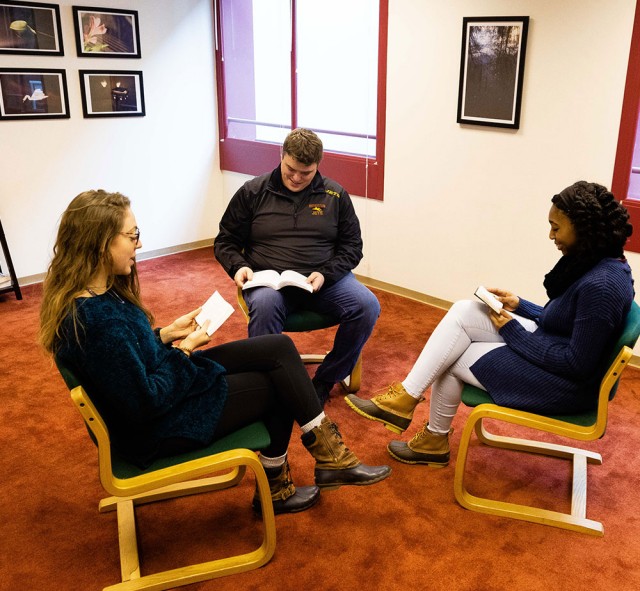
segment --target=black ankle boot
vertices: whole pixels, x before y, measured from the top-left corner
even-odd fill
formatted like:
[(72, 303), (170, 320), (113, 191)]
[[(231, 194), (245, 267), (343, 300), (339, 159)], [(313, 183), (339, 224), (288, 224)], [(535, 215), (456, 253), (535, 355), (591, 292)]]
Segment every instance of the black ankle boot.
[[(273, 468), (264, 468), (269, 482), (274, 512), (276, 514), (300, 512), (312, 507), (319, 500), (320, 489), (316, 486), (295, 487), (292, 480), (288, 460), (281, 467)], [(256, 512), (261, 513), (261, 506), (257, 488), (253, 500), (253, 507)]]

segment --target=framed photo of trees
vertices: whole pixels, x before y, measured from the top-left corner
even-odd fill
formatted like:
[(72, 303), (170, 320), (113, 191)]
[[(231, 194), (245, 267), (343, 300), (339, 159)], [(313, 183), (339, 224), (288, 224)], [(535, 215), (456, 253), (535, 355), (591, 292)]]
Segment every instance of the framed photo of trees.
[(461, 64), (457, 118), (458, 123), (490, 126), (519, 129), (524, 69), (529, 16), (522, 17), (467, 17), (463, 19)]

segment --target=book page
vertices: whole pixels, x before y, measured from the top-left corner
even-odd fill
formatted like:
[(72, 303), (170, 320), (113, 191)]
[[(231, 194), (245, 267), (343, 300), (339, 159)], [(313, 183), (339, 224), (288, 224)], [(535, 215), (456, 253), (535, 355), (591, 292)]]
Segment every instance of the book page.
[(243, 290), (258, 287), (269, 287), (277, 290), (286, 286), (292, 286), (301, 288), (311, 292), (314, 290), (311, 284), (307, 283), (305, 276), (292, 270), (283, 271), (281, 275), (274, 270), (254, 271), (252, 280), (245, 282), (242, 288)]
[(280, 286), (296, 286), (311, 292), (314, 291), (310, 283), (307, 283), (307, 277), (299, 273), (292, 270), (285, 270), (281, 274)]
[(201, 312), (197, 315), (195, 319), (198, 325), (202, 326), (207, 320), (211, 321), (206, 333), (210, 336), (228, 319), (235, 309), (220, 295), (216, 290), (211, 297), (203, 304)]
[(503, 304), (497, 299), (495, 295), (490, 292), (483, 286), (479, 286), (476, 290), (474, 294), (477, 297), (493, 310), (499, 314), (503, 307)]
[(253, 273), (253, 278), (245, 283), (241, 289), (250, 289), (250, 288), (263, 286), (270, 287), (277, 289), (280, 280), (280, 276), (275, 270), (265, 270), (261, 271), (257, 271)]

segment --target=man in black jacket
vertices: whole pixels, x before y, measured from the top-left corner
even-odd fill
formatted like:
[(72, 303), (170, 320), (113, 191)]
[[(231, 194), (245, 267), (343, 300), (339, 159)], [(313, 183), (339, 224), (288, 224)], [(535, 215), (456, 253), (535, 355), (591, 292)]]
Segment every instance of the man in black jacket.
[(325, 403), (334, 384), (350, 374), (379, 316), (380, 308), (377, 297), (356, 279), (352, 272), (362, 258), (362, 241), (359, 222), (349, 195), (338, 183), (321, 175), (317, 169), (323, 154), (322, 142), (314, 132), (306, 129), (295, 129), (284, 140), (281, 164), (273, 171), (246, 182), (235, 194), (222, 218), (214, 246), (215, 256), (239, 287), (253, 278), (253, 272), (270, 269), (277, 271), (293, 270), (305, 275), (312, 288), (312, 294), (297, 287), (286, 287), (276, 290), (269, 287), (257, 287), (245, 290), (243, 294), (250, 316), (248, 331), (249, 337), (281, 333), (288, 314), (297, 309), (308, 309), (335, 316), (340, 321), (332, 350), (318, 368), (313, 380), (321, 402)]

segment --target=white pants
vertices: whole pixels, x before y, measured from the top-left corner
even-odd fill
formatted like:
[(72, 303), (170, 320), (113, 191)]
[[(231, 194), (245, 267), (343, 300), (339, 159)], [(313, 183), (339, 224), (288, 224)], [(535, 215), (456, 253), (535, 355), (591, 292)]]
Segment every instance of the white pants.
[[(485, 390), (469, 369), (478, 359), (490, 351), (506, 344), (489, 318), (488, 308), (480, 302), (464, 300), (455, 303), (435, 329), (410, 372), (402, 383), (407, 392), (416, 397), (420, 395), (431, 385), (431, 397), (429, 423), (429, 430), (438, 433), (448, 433), (461, 399), (461, 393), (465, 382)], [(533, 332), (538, 328), (534, 321), (512, 314), (513, 318), (525, 327), (526, 331)]]

